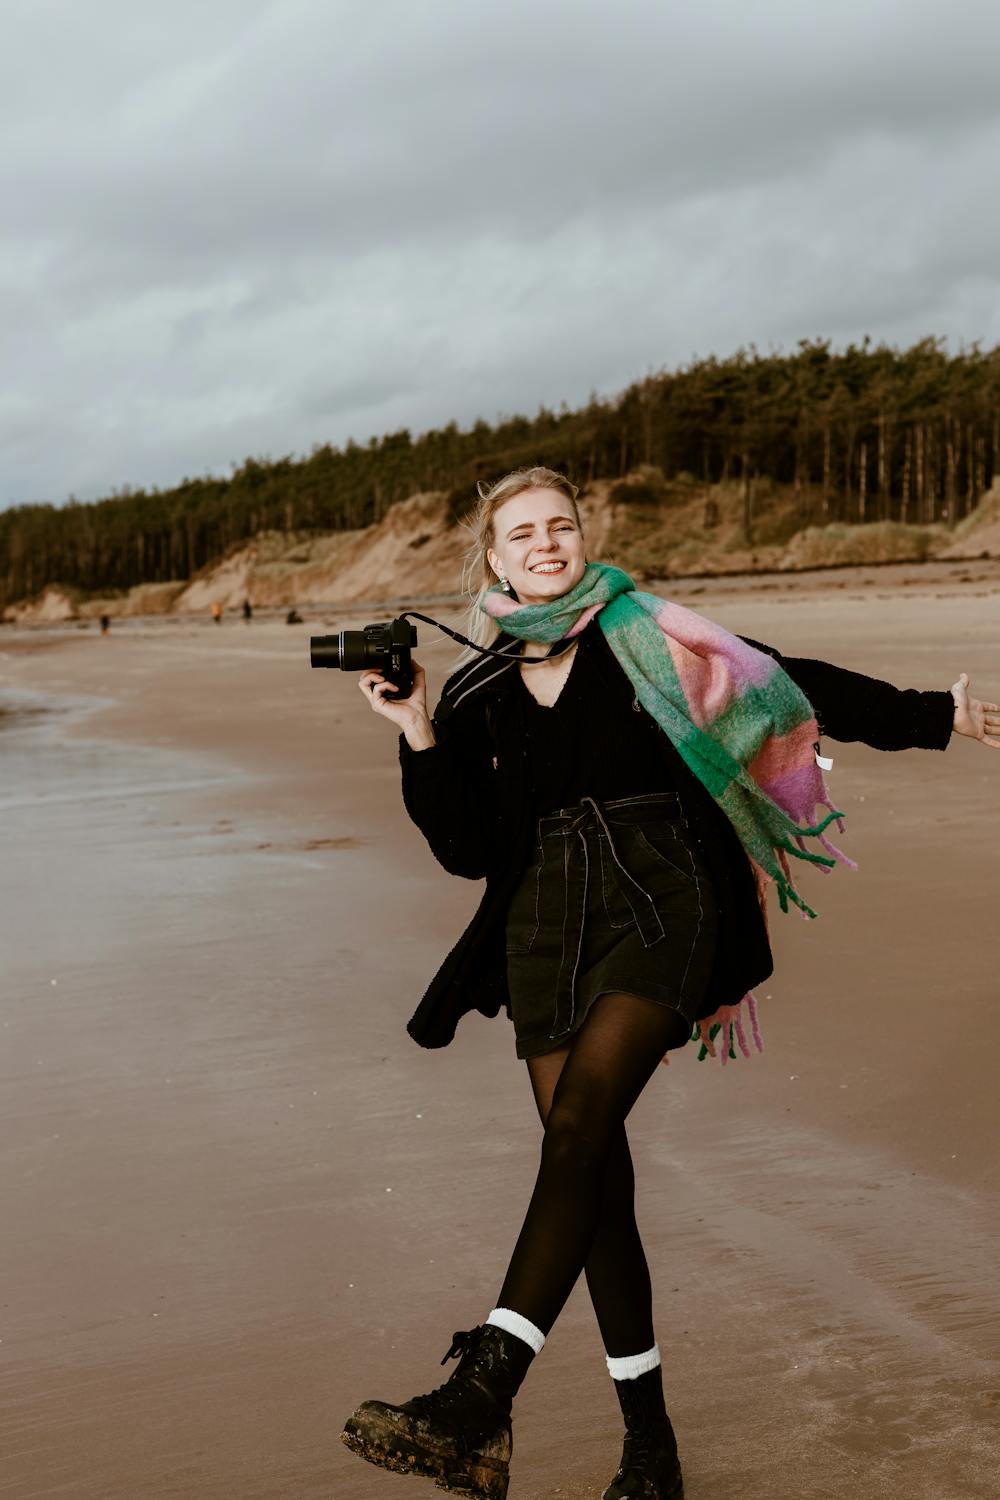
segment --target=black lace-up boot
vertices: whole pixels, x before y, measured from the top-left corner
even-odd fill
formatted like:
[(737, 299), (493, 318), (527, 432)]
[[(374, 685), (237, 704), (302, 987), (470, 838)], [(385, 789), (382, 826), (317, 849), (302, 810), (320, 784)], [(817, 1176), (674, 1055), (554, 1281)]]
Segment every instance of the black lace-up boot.
[(675, 1436), (664, 1405), (661, 1366), (633, 1379), (613, 1382), (625, 1420), (626, 1434), (621, 1464), (609, 1487), (603, 1493), (602, 1500), (683, 1500), (683, 1485)]
[(493, 1325), (481, 1325), (469, 1331), (456, 1333), (442, 1364), (459, 1357), (458, 1366), (444, 1385), (399, 1405), (366, 1400), (346, 1422), (342, 1440), (354, 1452), (372, 1464), (400, 1473), (410, 1473), (434, 1479), (440, 1488), (482, 1500), (506, 1500), (512, 1443), (510, 1418), (512, 1402), (533, 1357), (533, 1349), (522, 1340)]

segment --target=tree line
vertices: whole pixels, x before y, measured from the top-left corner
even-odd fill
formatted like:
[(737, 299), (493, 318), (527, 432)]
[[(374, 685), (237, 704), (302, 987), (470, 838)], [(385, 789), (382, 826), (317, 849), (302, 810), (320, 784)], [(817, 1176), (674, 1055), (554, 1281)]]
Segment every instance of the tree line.
[(1000, 349), (969, 348), (949, 355), (942, 340), (927, 338), (904, 350), (865, 340), (837, 353), (826, 340), (802, 340), (794, 352), (761, 354), (755, 347), (645, 377), (611, 399), (592, 397), (584, 407), (477, 422), (463, 432), (455, 422), (413, 438), (407, 428), (360, 444), (316, 446), (306, 458), (246, 458), (229, 477), (186, 478), (168, 490), (122, 490), (96, 502), (16, 506), (0, 514), (0, 608), (55, 582), (93, 592), (124, 590), (136, 584), (188, 578), (258, 532), (310, 533), (365, 527), (379, 520), (390, 506), (418, 491), (444, 491), (457, 519), (475, 501), (475, 482), (525, 464), (545, 463), (584, 485), (596, 479), (620, 479), (644, 465), (709, 487), (723, 480), (743, 483), (746, 535), (751, 536), (757, 477), (794, 487), (804, 523), (887, 520), (953, 523), (973, 509), (1000, 469)]

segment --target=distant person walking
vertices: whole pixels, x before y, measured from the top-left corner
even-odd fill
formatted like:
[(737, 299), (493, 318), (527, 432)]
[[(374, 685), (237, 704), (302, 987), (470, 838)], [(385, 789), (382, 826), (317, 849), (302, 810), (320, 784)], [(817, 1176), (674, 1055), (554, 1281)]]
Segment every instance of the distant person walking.
[(253, 615), (253, 610), (249, 598), (245, 598), (242, 608), (242, 616), (245, 622), (250, 622)]
[(213, 620), (217, 624), (221, 624), (223, 611), (221, 603), (217, 602), (213, 602), (211, 606), (211, 612)]
[(373, 709), (399, 728), (404, 804), (442, 865), (454, 875), (487, 881), (481, 906), (427, 990), (407, 1029), (421, 1046), (446, 1046), (466, 1012), (508, 1013), (544, 1128), (538, 1177), (503, 1282), (481, 1325), (455, 1334), (444, 1358), (460, 1361), (445, 1385), (400, 1403), (366, 1400), (348, 1420), (343, 1438), (354, 1452), (382, 1468), (434, 1478), (441, 1488), (485, 1500), (502, 1500), (507, 1491), (513, 1399), (582, 1271), (588, 1285), (625, 1424), (625, 1451), (603, 1499), (678, 1500), (683, 1487), (674, 1434), (664, 1403), (649, 1270), (636, 1222), (626, 1118), (660, 1062), (694, 1035), (725, 1060), (759, 1042), (752, 989), (774, 970), (762, 894), (774, 883), (783, 911), (793, 904), (814, 915), (792, 881), (791, 862), (849, 863), (824, 832), (843, 821), (823, 785), (820, 735), (889, 750), (946, 748), (955, 732), (1000, 749), (1000, 708), (973, 698), (964, 671), (949, 690), (909, 691), (820, 661), (788, 656), (634, 586), (619, 568), (587, 561), (575, 488), (564, 476), (536, 467), (483, 487), (474, 520), (478, 591), (469, 633), (511, 659), (474, 656), (449, 678), (433, 718), (427, 712), (425, 672), (414, 662), (414, 692), (400, 703), (381, 673), (364, 671), (359, 682)]
[(100, 630), (100, 634), (104, 636), (108, 635), (110, 628), (110, 616), (107, 614), (102, 614), (99, 618)]

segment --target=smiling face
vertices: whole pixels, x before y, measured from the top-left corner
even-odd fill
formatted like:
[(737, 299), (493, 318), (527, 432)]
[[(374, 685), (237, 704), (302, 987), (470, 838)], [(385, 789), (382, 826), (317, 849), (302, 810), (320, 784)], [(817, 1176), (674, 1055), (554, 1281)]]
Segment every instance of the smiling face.
[(525, 605), (546, 603), (567, 593), (581, 578), (586, 566), (584, 539), (572, 503), (568, 497), (553, 489), (533, 489), (514, 496), (499, 506), (493, 516), (493, 546), (487, 552), (488, 563), (498, 575), (502, 572), (508, 579), (520, 602)]

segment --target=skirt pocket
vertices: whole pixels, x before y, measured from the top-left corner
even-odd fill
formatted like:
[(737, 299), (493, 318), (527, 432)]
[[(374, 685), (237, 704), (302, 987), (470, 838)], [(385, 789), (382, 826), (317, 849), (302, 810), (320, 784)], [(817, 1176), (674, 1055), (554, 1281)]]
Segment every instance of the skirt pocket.
[(673, 824), (662, 822), (635, 829), (638, 841), (647, 854), (657, 861), (667, 866), (685, 881), (694, 884), (696, 880), (692, 857), (688, 846), (678, 835)]
[(689, 849), (673, 831), (669, 823), (643, 827), (632, 824), (614, 828), (617, 855), (603, 835), (597, 839), (601, 863), (601, 882), (604, 911), (610, 928), (622, 931), (637, 921), (637, 904), (663, 903), (676, 908), (697, 905), (697, 878)]

